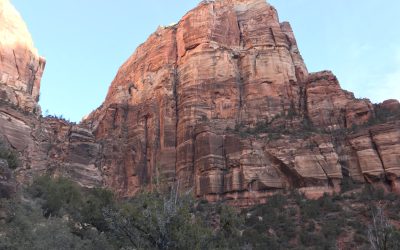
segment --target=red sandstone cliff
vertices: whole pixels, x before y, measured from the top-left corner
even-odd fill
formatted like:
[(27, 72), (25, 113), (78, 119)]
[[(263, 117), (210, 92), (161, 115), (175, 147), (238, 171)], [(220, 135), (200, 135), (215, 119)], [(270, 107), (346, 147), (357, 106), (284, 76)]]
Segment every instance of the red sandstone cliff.
[(0, 144), (18, 153), (21, 162), (17, 172), (18, 180), (23, 181), (31, 179), (33, 176), (46, 173), (61, 174), (68, 176), (86, 186), (95, 186), (102, 185), (102, 177), (95, 163), (99, 159), (100, 145), (96, 144), (93, 136), (90, 131), (78, 126), (73, 125), (57, 119), (40, 119), (41, 110), (38, 104), (41, 78), (45, 64), (45, 60), (39, 56), (38, 51), (34, 46), (30, 35), (24, 22), (19, 14), (8, 0), (0, 0)]
[[(311, 193), (320, 193), (336, 189), (344, 174), (362, 182), (371, 177), (382, 178), (389, 173), (393, 181), (399, 176), (396, 171), (400, 166), (398, 143), (400, 135), (398, 122), (363, 129), (362, 134), (347, 136), (344, 130), (364, 124), (375, 117), (374, 107), (369, 100), (356, 100), (352, 93), (342, 90), (335, 76), (330, 71), (309, 74), (300, 54), (291, 28), (288, 23), (280, 23), (275, 9), (263, 0), (221, 0), (217, 1), (204, 1), (186, 15), (174, 26), (160, 28), (143, 43), (120, 69), (110, 88), (105, 103), (84, 122), (90, 124), (99, 143), (103, 145), (103, 160), (101, 165), (106, 185), (125, 195), (132, 195), (144, 186), (150, 186), (160, 175), (169, 180), (179, 180), (182, 187), (194, 190), (197, 196), (213, 200), (227, 198), (237, 200), (252, 201), (261, 199), (275, 189), (299, 188)], [(332, 136), (332, 131), (342, 131), (343, 135)], [(304, 127), (305, 123), (314, 129), (310, 132)]]
[(25, 111), (34, 112), (38, 112), (38, 107), (37, 103), (39, 96), (41, 78), (45, 64), (45, 60), (39, 56), (37, 51), (34, 47), (31, 37), (24, 23), (19, 14), (9, 2), (8, 0), (1, 0), (0, 3), (0, 80), (0, 94), (1, 100), (10, 103), (19, 108)]
[[(0, 111), (0, 131), (23, 156), (25, 167), (20, 171), (22, 177), (45, 172), (66, 175), (86, 186), (104, 185), (111, 188), (123, 196), (129, 196), (160, 181), (171, 182), (178, 180), (182, 189), (192, 189), (197, 197), (212, 200), (228, 199), (236, 205), (250, 205), (264, 200), (270, 193), (284, 189), (299, 189), (311, 196), (337, 190), (342, 179), (348, 177), (361, 182), (384, 182), (393, 190), (398, 190), (398, 177), (400, 173), (400, 104), (395, 99), (375, 106), (368, 100), (357, 100), (352, 93), (342, 90), (335, 76), (329, 71), (309, 74), (298, 49), (292, 29), (288, 23), (280, 23), (276, 10), (263, 0), (217, 0), (205, 1), (185, 15), (175, 26), (161, 27), (142, 44), (120, 69), (108, 92), (105, 102), (80, 125), (72, 125), (56, 119), (39, 119), (31, 114), (23, 114), (10, 104), (20, 105), (7, 96), (1, 99), (7, 103)], [(36, 94), (44, 60), (32, 57), (38, 68), (27, 72), (29, 81), (23, 81), (24, 86), (35, 86), (32, 91), (23, 92), (28, 99)], [(11, 55), (1, 65), (0, 70), (17, 79), (19, 69), (30, 68), (29, 63), (14, 64)], [(14, 89), (15, 81), (2, 82), (3, 88)], [(32, 105), (21, 106), (32, 112)], [(7, 45), (8, 51), (12, 51), (13, 46)], [(21, 145), (32, 145), (27, 148)]]

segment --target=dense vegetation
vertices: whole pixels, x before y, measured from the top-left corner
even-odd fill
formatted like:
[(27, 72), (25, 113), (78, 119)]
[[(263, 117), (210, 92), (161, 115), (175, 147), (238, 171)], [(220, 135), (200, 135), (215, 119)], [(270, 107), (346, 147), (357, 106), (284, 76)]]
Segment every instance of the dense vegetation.
[(308, 200), (298, 193), (278, 194), (271, 197), (268, 203), (241, 211), (236, 211), (224, 204), (210, 204), (204, 201), (195, 201), (190, 194), (177, 195), (176, 188), (172, 188), (167, 192), (144, 192), (130, 200), (117, 200), (110, 191), (102, 189), (84, 189), (66, 179), (45, 176), (37, 179), (13, 199), (2, 199), (0, 205), (0, 249), (340, 249), (370, 249), (373, 243), (377, 249), (400, 249), (400, 234), (393, 225), (400, 221), (400, 198), (393, 194), (386, 194), (381, 190), (367, 186), (362, 188), (347, 182), (343, 189), (347, 192), (334, 196), (325, 196), (318, 200)]

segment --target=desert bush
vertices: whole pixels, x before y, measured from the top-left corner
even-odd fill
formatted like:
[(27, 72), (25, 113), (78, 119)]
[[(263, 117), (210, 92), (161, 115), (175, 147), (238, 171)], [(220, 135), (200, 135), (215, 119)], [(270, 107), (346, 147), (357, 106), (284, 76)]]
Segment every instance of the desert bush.
[(0, 159), (4, 159), (7, 161), (9, 169), (16, 169), (20, 166), (20, 162), (16, 153), (11, 150), (6, 148), (5, 146), (0, 143)]
[(268, 236), (265, 233), (261, 234), (253, 229), (249, 229), (244, 231), (242, 236), (244, 240), (244, 248), (241, 249), (258, 249), (262, 250), (263, 249), (276, 250), (281, 249), (279, 244), (276, 239), (276, 237)]
[(115, 207), (115, 199), (113, 193), (108, 190), (99, 188), (94, 188), (96, 189), (86, 190), (86, 194), (81, 203), (81, 207), (75, 209), (79, 210), (80, 216), (80, 221), (85, 224), (89, 224), (89, 225), (93, 226), (100, 231), (105, 231), (109, 230), (107, 222), (103, 212), (106, 209)]
[[(238, 211), (222, 203), (209, 203), (205, 201), (196, 201), (191, 193), (180, 193), (176, 185), (169, 189), (158, 189), (154, 192), (142, 192), (132, 199), (116, 199), (110, 191), (102, 189), (85, 189), (64, 178), (53, 178), (45, 176), (36, 179), (23, 195), (23, 199), (16, 200), (10, 199), (0, 201), (0, 249), (337, 249), (336, 242), (340, 236), (347, 234), (355, 240), (352, 246), (368, 249), (368, 220), (373, 221), (371, 214), (371, 206), (359, 206), (367, 201), (368, 205), (386, 203), (384, 216), (397, 220), (394, 216), (399, 210), (400, 202), (395, 195), (389, 197), (381, 190), (372, 189), (369, 185), (361, 192), (357, 199), (349, 200), (326, 195), (317, 200), (308, 200), (301, 194), (295, 191), (287, 195), (279, 194), (269, 197), (267, 203)], [(369, 230), (379, 237), (379, 232), (387, 232), (387, 249), (399, 249), (400, 234), (386, 219), (388, 231), (382, 230)], [(349, 206), (356, 201), (357, 206)]]
[(209, 246), (212, 242), (211, 238), (212, 232), (200, 217), (193, 213), (194, 201), (189, 195), (182, 196), (178, 195), (176, 188), (170, 194), (152, 193), (143, 193), (128, 201), (124, 202), (116, 209), (108, 209), (104, 211), (105, 218), (115, 237), (119, 239), (119, 247), (130, 247), (142, 249), (188, 249), (189, 247), (193, 249), (203, 249)]
[(93, 232), (90, 238), (84, 239), (73, 234), (68, 222), (60, 218), (54, 217), (47, 218), (42, 216), (42, 210), (39, 205), (32, 201), (27, 202), (21, 201), (8, 201), (7, 204), (2, 203), (2, 208), (7, 214), (7, 219), (4, 223), (0, 223), (0, 249), (17, 250), (23, 250), (62, 249), (114, 249), (107, 241), (104, 235)]
[(368, 184), (366, 185), (365, 185), (359, 197), (359, 200), (362, 201), (367, 201), (384, 200), (385, 198), (385, 193), (383, 189), (382, 188), (378, 188)]
[(376, 105), (375, 108), (375, 116), (373, 116), (371, 117), (366, 125), (369, 126), (383, 123), (387, 122), (391, 120), (399, 119), (400, 117), (400, 109), (394, 110), (384, 108), (378, 105)]
[[(341, 192), (345, 192), (353, 190), (359, 187), (361, 185), (357, 185), (350, 177), (344, 177), (341, 182)], [(344, 165), (343, 163), (342, 165)]]
[(321, 211), (320, 210), (320, 206), (318, 201), (312, 200), (308, 201), (307, 199), (307, 201), (303, 201), (300, 205), (301, 212), (302, 218), (306, 220), (310, 219), (314, 219), (320, 216)]
[(43, 176), (36, 179), (28, 189), (28, 193), (35, 199), (37, 199), (43, 210), (44, 216), (48, 217), (53, 216), (61, 217), (67, 215), (83, 225), (88, 225), (95, 228), (100, 231), (104, 231), (108, 230), (108, 226), (103, 214), (103, 210), (110, 207), (113, 207), (115, 203), (114, 195), (108, 190), (99, 188), (87, 189), (80, 187), (75, 183), (65, 178), (53, 178), (49, 176)]
[(389, 248), (389, 245), (399, 245), (397, 241), (397, 232), (390, 223), (386, 217), (382, 208), (378, 207), (373, 209), (371, 221), (370, 225), (368, 227), (368, 238), (372, 249), (376, 250), (399, 249), (397, 248)]
[(49, 176), (43, 176), (34, 180), (33, 184), (29, 187), (28, 191), (33, 198), (40, 199), (42, 208), (46, 217), (55, 216), (63, 216), (66, 212), (76, 216), (76, 208), (82, 207), (82, 194), (77, 184), (65, 178), (53, 178)]
[(316, 233), (312, 233), (305, 231), (300, 233), (300, 240), (301, 244), (307, 247), (320, 246), (320, 247), (325, 245), (325, 238), (320, 234)]

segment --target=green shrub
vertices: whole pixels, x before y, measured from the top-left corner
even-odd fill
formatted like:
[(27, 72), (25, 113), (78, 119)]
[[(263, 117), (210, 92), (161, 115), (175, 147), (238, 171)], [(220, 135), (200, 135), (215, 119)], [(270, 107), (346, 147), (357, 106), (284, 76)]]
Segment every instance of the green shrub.
[[(326, 195), (317, 200), (308, 200), (301, 194), (295, 191), (288, 195), (277, 194), (270, 197), (267, 203), (239, 211), (221, 203), (209, 203), (205, 201), (197, 201), (188, 193), (179, 193), (176, 186), (169, 191), (144, 192), (131, 199), (115, 199), (112, 193), (103, 189), (85, 189), (64, 178), (53, 178), (45, 176), (36, 179), (24, 195), (24, 199), (16, 201), (10, 199), (0, 201), (0, 249), (69, 249), (336, 249), (336, 241), (342, 234), (347, 234), (355, 240), (346, 247), (364, 249), (368, 248), (367, 227), (367, 220), (371, 220), (370, 216), (371, 208), (367, 206), (358, 206), (364, 203), (363, 198), (373, 205), (377, 199), (385, 205), (385, 216), (393, 217), (400, 208), (400, 200), (394, 195), (385, 195), (383, 191), (368, 186), (359, 194), (360, 200), (348, 200)], [(388, 235), (390, 249), (399, 249), (400, 233), (392, 226), (386, 223), (390, 231)], [(6, 210), (7, 216), (2, 216)]]
[(324, 195), (324, 196), (318, 200), (320, 208), (325, 212), (328, 213), (333, 212), (337, 212), (341, 211), (341, 209), (340, 205), (339, 205), (333, 201), (332, 196), (325, 194)]
[(317, 233), (302, 232), (301, 234), (300, 232), (300, 240), (302, 244), (303, 245), (307, 247), (313, 247), (318, 246), (319, 249), (324, 249), (324, 247), (323, 247), (326, 243), (326, 241), (324, 237), (321, 234)]
[(360, 244), (358, 245), (363, 244), (369, 243), (368, 242), (368, 240), (364, 235), (357, 233), (355, 234), (354, 234), (353, 238), (355, 243)]
[(84, 199), (83, 197), (82, 208), (74, 208), (80, 211), (81, 220), (84, 224), (89, 224), (95, 227), (101, 231), (106, 231), (109, 229), (106, 220), (104, 216), (103, 210), (105, 209), (114, 207), (115, 201), (113, 193), (108, 190), (103, 189), (99, 188), (94, 188), (96, 189), (87, 190)]
[(303, 219), (307, 220), (310, 219), (314, 219), (320, 216), (320, 206), (318, 201), (312, 200), (308, 200), (310, 201), (305, 201), (300, 204), (301, 214)]
[[(202, 216), (194, 212), (195, 201), (189, 196), (179, 196), (175, 191), (170, 194), (152, 193), (143, 193), (130, 200), (121, 203), (117, 209), (107, 209), (105, 212), (105, 217), (109, 227), (115, 238), (119, 239), (119, 247), (123, 248), (156, 249), (199, 249), (210, 248), (210, 245), (216, 243), (212, 239), (212, 230), (207, 225)], [(221, 222), (225, 229), (229, 228), (230, 222)]]
[(310, 221), (309, 221), (306, 227), (306, 230), (311, 233), (315, 231), (316, 227), (315, 228), (315, 224), (312, 220)]
[(65, 178), (53, 178), (49, 176), (43, 176), (36, 179), (35, 180), (28, 190), (33, 197), (39, 199), (43, 210), (46, 217), (53, 216), (57, 216), (61, 217), (66, 214), (67, 214), (84, 225), (88, 224), (95, 227), (100, 231), (104, 231), (108, 230), (107, 222), (104, 217), (103, 210), (114, 206), (115, 202), (113, 193), (107, 190), (99, 188), (89, 189), (84, 189), (80, 187), (75, 183)]
[(10, 150), (5, 148), (4, 146), (0, 145), (0, 158), (6, 160), (10, 169), (17, 169), (20, 165), (19, 158), (18, 160), (17, 154)]
[(360, 201), (369, 201), (380, 200), (384, 200), (385, 198), (385, 193), (383, 189), (381, 188), (377, 188), (371, 185), (367, 184), (368, 185), (365, 185), (360, 195)]
[(336, 239), (336, 238), (340, 233), (342, 230), (342, 226), (343, 226), (341, 222), (338, 221), (340, 220), (329, 220), (329, 219), (327, 220), (322, 222), (322, 232), (326, 238)]
[(34, 180), (33, 184), (29, 187), (29, 192), (34, 198), (38, 198), (42, 200), (42, 208), (46, 217), (53, 216), (61, 216), (67, 212), (71, 214), (76, 217), (76, 208), (80, 208), (83, 206), (82, 201), (82, 195), (78, 186), (73, 182), (67, 179), (62, 177), (53, 179), (49, 176), (43, 176)]
[[(342, 179), (341, 186), (341, 192), (345, 192), (350, 191), (355, 189), (360, 186), (355, 183), (354, 182), (350, 177), (345, 177)], [(344, 165), (343, 163), (342, 165)]]
[(393, 229), (388, 240), (388, 248), (386, 249), (400, 249), (400, 231), (398, 230)]
[(353, 218), (351, 218), (351, 219), (347, 221), (347, 225), (354, 229), (356, 233), (361, 234), (361, 235), (365, 233), (366, 231), (366, 229), (365, 225), (363, 225), (360, 221)]
[(270, 237), (268, 236), (264, 233), (260, 233), (252, 229), (250, 229), (244, 231), (242, 237), (244, 242), (244, 246), (248, 247), (244, 249), (263, 249), (276, 250), (281, 249), (279, 244), (274, 237)]
[(11, 201), (6, 204), (2, 204), (3, 211), (7, 211), (8, 219), (5, 223), (0, 223), (0, 249), (15, 250), (31, 250), (54, 249), (66, 250), (73, 249), (100, 249), (98, 250), (115, 249), (108, 242), (105, 236), (94, 231), (90, 235), (85, 238), (79, 237), (72, 232), (71, 228), (65, 220), (55, 217), (46, 218), (42, 216), (42, 210), (35, 202)]

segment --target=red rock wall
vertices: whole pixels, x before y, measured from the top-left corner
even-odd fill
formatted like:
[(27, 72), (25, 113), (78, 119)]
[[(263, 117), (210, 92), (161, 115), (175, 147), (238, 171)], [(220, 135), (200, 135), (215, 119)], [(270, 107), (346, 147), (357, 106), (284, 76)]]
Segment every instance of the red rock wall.
[[(116, 137), (122, 137), (114, 143), (125, 147), (117, 147), (117, 153), (105, 157), (107, 168), (119, 173), (124, 172), (124, 186), (133, 188), (133, 193), (138, 187), (152, 182), (151, 177), (157, 168), (172, 177), (176, 175), (183, 187), (189, 188), (200, 182), (198, 173), (206, 178), (223, 179), (223, 174), (226, 164), (221, 154), (215, 155), (212, 150), (197, 160), (197, 149), (202, 143), (197, 141), (197, 136), (206, 137), (204, 133), (221, 137), (225, 129), (239, 123), (254, 124), (259, 120), (271, 119), (293, 107), (299, 110), (300, 96), (300, 84), (308, 74), (297, 48), (289, 23), (280, 24), (275, 9), (263, 1), (217, 1), (208, 3), (203, 3), (183, 17), (177, 25), (159, 29), (149, 38), (121, 68), (111, 86), (105, 102), (99, 110), (92, 114), (87, 121), (93, 125), (97, 137), (110, 147)], [(210, 130), (200, 134), (196, 134), (196, 128), (205, 122), (211, 124)], [(207, 164), (214, 161), (214, 167), (203, 169), (197, 165)], [(114, 183), (121, 184), (121, 180), (110, 180), (110, 186)], [(127, 159), (120, 155), (130, 155)]]
[(329, 71), (309, 74), (301, 56), (290, 23), (280, 23), (275, 9), (263, 0), (217, 0), (205, 1), (184, 16), (177, 25), (161, 27), (142, 44), (120, 69), (110, 87), (105, 102), (78, 126), (56, 118), (40, 118), (37, 101), (44, 62), (37, 54), (23, 23), (7, 1), (3, 1), (19, 25), (10, 32), (11, 24), (0, 30), (17, 43), (0, 43), (1, 52), (0, 71), (0, 139), (20, 153), (22, 165), (17, 172), (17, 178), (22, 182), (31, 180), (35, 175), (47, 173), (67, 176), (86, 187), (105, 186), (112, 189), (122, 196), (131, 196), (144, 189), (152, 189), (157, 184), (178, 181), (182, 190), (193, 190), (194, 196), (212, 201), (229, 200), (233, 205), (247, 206), (263, 202), (273, 193), (279, 190), (297, 189), (305, 193), (311, 198), (339, 190), (342, 179), (348, 177), (359, 182), (383, 182), (393, 191), (400, 192), (398, 179), (400, 168), (400, 103), (395, 100), (389, 100), (379, 105), (372, 105), (370, 101), (356, 99), (352, 93), (342, 90), (335, 76)]
[[(292, 29), (288, 23), (280, 23), (275, 9), (263, 0), (221, 0), (204, 2), (184, 16), (178, 24), (170, 27), (161, 27), (143, 44), (136, 51), (120, 69), (110, 88), (105, 103), (84, 122), (91, 126), (97, 139), (103, 146), (103, 168), (106, 185), (116, 190), (122, 195), (132, 195), (143, 188), (150, 187), (161, 177), (169, 181), (179, 180), (182, 189), (193, 189), (196, 196), (214, 200), (229, 198), (241, 205), (247, 205), (261, 201), (275, 190), (297, 188), (313, 196), (338, 190), (343, 174), (364, 182), (369, 166), (364, 166), (363, 161), (373, 164), (372, 171), (378, 171), (380, 161), (369, 161), (355, 145), (355, 139), (347, 139), (344, 134), (332, 136), (331, 131), (340, 131), (364, 124), (376, 115), (371, 101), (355, 99), (352, 93), (342, 90), (335, 76), (330, 72), (322, 72), (309, 75), (301, 56)], [(269, 131), (283, 127), (291, 131), (291, 135), (282, 135), (280, 139), (269, 139), (276, 134), (269, 132), (244, 136), (233, 129), (240, 127), (251, 129), (260, 123), (268, 123)], [(398, 138), (396, 125), (386, 125), (394, 131), (391, 135)], [(308, 133), (304, 127), (304, 123), (309, 123), (315, 131)], [(387, 161), (398, 164), (392, 154)]]
[(96, 143), (91, 131), (81, 126), (73, 125), (58, 119), (44, 119), (40, 117), (41, 112), (38, 104), (40, 89), (40, 82), (46, 61), (39, 56), (24, 22), (19, 14), (8, 0), (0, 0), (0, 7), (0, 132), (0, 144), (19, 154), (20, 165), (16, 171), (16, 177), (21, 182), (29, 182), (35, 175), (48, 174), (68, 176), (82, 185), (90, 187), (103, 185), (99, 165), (101, 146)]
[(40, 81), (45, 65), (45, 60), (38, 55), (37, 51), (33, 46), (33, 42), (25, 24), (19, 14), (10, 3), (9, 0), (4, 0), (0, 2), (0, 38), (0, 101), (11, 104), (24, 111), (40, 114), (40, 108), (37, 104), (40, 92)]
[(179, 180), (181, 188), (192, 189), (197, 196), (213, 200), (227, 198), (237, 200), (243, 204), (255, 202), (277, 189), (296, 188), (318, 195), (337, 189), (344, 172), (358, 181), (364, 181), (365, 168), (360, 152), (345, 135), (333, 139), (329, 133), (322, 134), (314, 132), (304, 138), (295, 139), (289, 135), (278, 140), (268, 141), (269, 133), (244, 138), (232, 131), (235, 127), (242, 126), (251, 128), (260, 122), (272, 122), (269, 126), (277, 128), (284, 127), (302, 134), (302, 125), (306, 120), (322, 131), (336, 131), (363, 124), (374, 117), (374, 106), (367, 100), (357, 100), (352, 93), (342, 90), (335, 76), (328, 71), (309, 75), (299, 52), (290, 24), (279, 22), (276, 10), (264, 1), (259, 0), (235, 1), (205, 1), (184, 16), (178, 24), (170, 27), (161, 27), (143, 43), (121, 68), (111, 86), (104, 104), (85, 121), (92, 126), (96, 137), (104, 147), (103, 167), (107, 185), (113, 188), (123, 195), (132, 195), (144, 187), (150, 187), (162, 176), (168, 181)]

